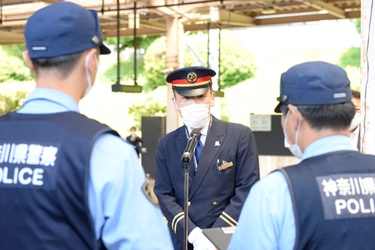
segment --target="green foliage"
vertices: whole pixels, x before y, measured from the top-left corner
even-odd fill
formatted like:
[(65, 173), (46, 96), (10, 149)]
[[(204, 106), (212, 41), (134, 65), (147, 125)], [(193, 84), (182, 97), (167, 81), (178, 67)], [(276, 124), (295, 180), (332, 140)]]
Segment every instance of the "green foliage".
[[(17, 56), (13, 56), (17, 54), (16, 50), (20, 49), (19, 47), (14, 45), (15, 47), (14, 46), (15, 51), (10, 52), (12, 46), (5, 46), (0, 48), (0, 58), (7, 58), (4, 60), (0, 60), (0, 83), (5, 82), (23, 81), (27, 81), (32, 79), (32, 75), (30, 74), (30, 70), (26, 67), (24, 61)], [(5, 51), (9, 51), (8, 52), (4, 52), (4, 47), (6, 47)]]
[[(143, 80), (142, 76), (144, 72), (144, 63), (142, 51), (146, 50), (153, 41), (154, 41), (161, 36), (151, 36), (144, 35), (136, 37), (137, 55), (137, 61), (136, 65), (137, 81), (138, 85)], [(134, 76), (134, 56), (126, 60), (122, 60), (120, 63), (120, 84), (133, 84)], [(117, 82), (117, 63), (115, 63), (107, 69), (103, 75), (106, 80), (113, 82)], [(119, 51), (121, 52), (128, 48), (134, 48), (134, 41), (133, 37), (120, 37), (120, 47)], [(117, 37), (113, 38), (108, 38), (106, 41), (107, 44), (112, 45), (117, 45)], [(144, 91), (146, 92), (149, 90), (145, 87)], [(117, 53), (115, 50), (113, 53)]]
[(245, 48), (241, 41), (231, 39), (228, 35), (227, 35), (222, 38), (221, 55), (221, 64), (220, 71), (221, 69), (220, 81), (220, 85), (221, 89), (225, 89), (234, 86), (243, 81), (254, 77), (256, 69), (255, 65), (255, 61), (251, 51)]
[(167, 108), (165, 102), (162, 102), (151, 96), (142, 101), (134, 104), (130, 107), (129, 108), (128, 113), (132, 116), (133, 116), (134, 120), (136, 123), (136, 127), (139, 128), (141, 123), (141, 117), (144, 116), (166, 116)]
[[(256, 69), (251, 51), (247, 50), (241, 42), (230, 38), (229, 35), (222, 36), (221, 46), (220, 87), (223, 89), (233, 86), (247, 79), (254, 77)], [(166, 38), (162, 37), (157, 40), (147, 49), (144, 60), (145, 66), (145, 77), (147, 80), (144, 87), (150, 90), (165, 85), (165, 75), (162, 71), (166, 68), (165, 64)], [(198, 65), (202, 62), (207, 63), (207, 35), (202, 32), (201, 33), (189, 35), (185, 39), (185, 43), (189, 45), (195, 53), (193, 53), (187, 48), (185, 49), (184, 56), (184, 66)]]
[(354, 21), (356, 28), (357, 33), (360, 34), (361, 34), (361, 19), (359, 18), (357, 19), (354, 20)]
[(23, 102), (26, 97), (28, 93), (29, 92), (22, 91), (18, 91), (10, 94), (0, 94), (0, 116), (19, 109), (22, 106)]
[(26, 67), (26, 64), (24, 60), (23, 59), (23, 51), (27, 50), (25, 45), (13, 44), (15, 45), (7, 45), (1, 46), (2, 49), (8, 56), (15, 57), (21, 60), (24, 64)]
[(340, 66), (346, 68), (344, 67), (350, 66), (358, 68), (360, 67), (360, 63), (361, 49), (358, 47), (351, 47), (343, 53), (340, 59)]
[[(231, 38), (229, 33), (223, 31), (221, 36), (220, 61), (220, 88), (223, 89), (233, 86), (243, 81), (254, 77), (256, 69), (253, 56), (250, 50), (247, 50), (242, 42)], [(185, 49), (184, 59), (184, 63), (186, 66), (195, 65), (199, 65), (200, 62), (207, 63), (207, 32), (197, 32), (199, 33), (192, 34), (186, 37), (186, 42), (193, 49), (194, 53), (187, 49)], [(195, 54), (200, 58), (200, 61), (196, 58)]]
[[(345, 68), (345, 67), (349, 66), (353, 67), (360, 68), (361, 52), (361, 48), (359, 47), (351, 47), (342, 54), (340, 58), (340, 63), (339, 61), (340, 66)], [(361, 32), (361, 19), (355, 19), (351, 22), (353, 22), (356, 28), (357, 33), (360, 34)]]
[[(160, 37), (161, 36), (152, 36), (142, 35), (136, 37), (136, 43), (137, 49), (143, 48), (141, 49), (147, 49), (152, 42)], [(126, 48), (134, 48), (134, 40), (133, 36), (131, 37), (120, 37), (120, 51), (124, 50)], [(117, 45), (117, 38), (115, 37), (111, 38), (107, 38), (105, 42), (106, 44), (113, 45)]]
[[(121, 61), (120, 64), (120, 82), (132, 80), (134, 79), (134, 58), (125, 61)], [(117, 63), (115, 63), (108, 68), (103, 75), (107, 79), (113, 82), (117, 81)], [(136, 63), (137, 77), (145, 72), (144, 71), (143, 57), (137, 55), (137, 65)]]
[(161, 37), (151, 44), (148, 48), (144, 57), (144, 66), (145, 68), (144, 75), (146, 79), (146, 83), (143, 86), (146, 92), (156, 89), (158, 86), (162, 86), (166, 84), (165, 79), (166, 75), (162, 72), (166, 67), (165, 63), (166, 61), (165, 49), (166, 45), (166, 37)]

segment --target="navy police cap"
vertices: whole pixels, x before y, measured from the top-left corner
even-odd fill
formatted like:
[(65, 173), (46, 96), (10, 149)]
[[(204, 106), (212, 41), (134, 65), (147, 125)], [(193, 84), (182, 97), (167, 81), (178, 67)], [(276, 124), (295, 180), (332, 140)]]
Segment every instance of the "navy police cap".
[(318, 61), (301, 63), (294, 66), (281, 75), (280, 88), (280, 95), (277, 99), (279, 103), (274, 110), (277, 114), (281, 112), (280, 107), (283, 104), (290, 104), (304, 106), (313, 106), (332, 105), (351, 101), (351, 95), (350, 82), (344, 69), (338, 66), (326, 62)]
[(212, 84), (212, 77), (216, 75), (215, 71), (209, 68), (198, 66), (189, 67), (178, 69), (168, 74), (166, 81), (172, 85), (172, 89), (176, 91), (180, 95), (189, 97), (202, 95), (207, 92)]
[(91, 48), (100, 47), (100, 54), (109, 54), (111, 51), (103, 44), (104, 38), (100, 26), (97, 11), (93, 10), (88, 10), (72, 2), (55, 2), (35, 12), (28, 20), (26, 24), (24, 34), (27, 48), (30, 58), (47, 58), (78, 53)]

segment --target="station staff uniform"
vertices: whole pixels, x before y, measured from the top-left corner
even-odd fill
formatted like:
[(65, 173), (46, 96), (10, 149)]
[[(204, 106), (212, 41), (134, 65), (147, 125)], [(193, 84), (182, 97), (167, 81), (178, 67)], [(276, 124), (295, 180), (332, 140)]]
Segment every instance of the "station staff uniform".
[[(199, 162), (193, 157), (190, 163), (190, 170), (188, 207), (188, 234), (197, 227), (206, 228), (236, 226), (241, 209), (251, 187), (259, 178), (259, 165), (257, 148), (254, 136), (249, 127), (239, 124), (222, 121), (211, 115), (210, 120), (201, 130), (200, 142), (203, 146)], [(175, 250), (183, 249), (184, 239), (184, 180), (185, 164), (180, 160), (187, 144), (191, 129), (185, 125), (163, 136), (159, 139), (155, 158), (156, 162), (156, 169), (155, 192), (157, 196), (163, 213), (167, 220)], [(180, 95), (187, 95), (191, 94), (199, 96), (207, 92), (211, 83), (212, 70), (204, 67), (189, 67), (177, 70), (169, 74), (166, 81), (170, 82), (176, 79), (180, 89), (176, 90)], [(190, 244), (188, 249), (192, 249), (194, 245)], [(202, 78), (205, 82), (198, 82)]]

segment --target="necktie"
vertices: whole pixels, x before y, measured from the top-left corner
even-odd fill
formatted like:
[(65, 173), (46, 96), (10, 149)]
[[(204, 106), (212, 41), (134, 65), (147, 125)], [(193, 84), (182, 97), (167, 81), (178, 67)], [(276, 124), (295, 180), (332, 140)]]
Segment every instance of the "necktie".
[(203, 146), (200, 140), (198, 140), (195, 150), (195, 154), (197, 162), (198, 164), (199, 162), (199, 160), (202, 152)]
[(190, 171), (191, 176), (194, 178), (198, 165), (200, 156), (203, 148), (203, 146), (200, 140), (198, 140), (195, 150), (195, 152), (196, 164), (192, 165)]

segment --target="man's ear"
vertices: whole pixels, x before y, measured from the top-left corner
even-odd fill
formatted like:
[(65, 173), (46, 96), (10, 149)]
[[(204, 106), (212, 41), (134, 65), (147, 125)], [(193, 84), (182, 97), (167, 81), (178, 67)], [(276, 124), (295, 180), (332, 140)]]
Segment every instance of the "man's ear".
[(31, 71), (35, 74), (35, 69), (33, 65), (30, 56), (29, 58), (28, 50), (24, 50), (22, 54), (24, 59), (25, 60), (27, 65)]
[(293, 124), (293, 126), (296, 130), (298, 127), (299, 119), (302, 119), (301, 115), (296, 106), (292, 105), (293, 104), (288, 104), (289, 112), (290, 112), (288, 120), (289, 118)]
[(95, 48), (91, 48), (88, 53), (89, 55), (89, 59), (88, 66), (90, 73), (94, 73), (95, 71), (97, 74), (98, 68), (98, 60), (97, 49)]
[(177, 104), (176, 105), (176, 101), (175, 97), (172, 97), (172, 101), (174, 106), (175, 111), (178, 111), (179, 110)]
[(97, 49), (96, 48), (92, 48), (88, 50), (87, 53), (82, 55), (82, 57), (84, 60), (84, 64), (87, 65), (87, 69), (85, 65), (85, 70), (88, 70), (88, 74), (91, 76), (92, 82), (91, 80), (91, 85), (94, 86), (96, 81), (96, 77), (98, 72), (98, 62), (99, 64), (98, 59)]
[(215, 100), (216, 94), (213, 90), (212, 92), (211, 101), (210, 106), (214, 106), (215, 104)]

